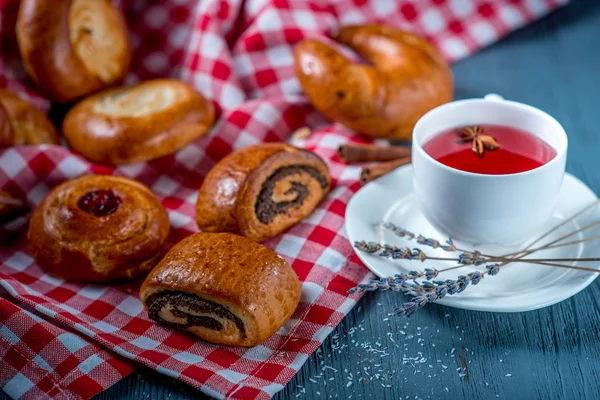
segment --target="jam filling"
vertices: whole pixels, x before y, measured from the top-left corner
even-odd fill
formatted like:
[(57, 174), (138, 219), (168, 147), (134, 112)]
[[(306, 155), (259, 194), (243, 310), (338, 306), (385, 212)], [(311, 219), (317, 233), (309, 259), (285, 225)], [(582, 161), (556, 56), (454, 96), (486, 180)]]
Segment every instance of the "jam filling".
[(111, 190), (95, 190), (87, 193), (80, 198), (78, 202), (78, 207), (82, 210), (97, 217), (101, 217), (110, 215), (116, 212), (123, 200)]
[(326, 177), (321, 174), (318, 170), (312, 167), (301, 165), (294, 165), (280, 168), (268, 177), (262, 187), (255, 204), (255, 213), (259, 221), (265, 224), (271, 223), (276, 215), (285, 213), (291, 208), (296, 208), (302, 205), (309, 194), (308, 188), (303, 183), (292, 181), (290, 187), (285, 194), (295, 193), (296, 197), (290, 201), (275, 202), (272, 198), (275, 188), (277, 182), (291, 175), (302, 173), (306, 173), (316, 180), (324, 191), (328, 186), (328, 182)]
[[(178, 308), (185, 308), (198, 313), (211, 314), (224, 319), (231, 320), (244, 335), (245, 333), (245, 328), (242, 320), (237, 317), (230, 311), (222, 305), (203, 299), (195, 295), (187, 293), (175, 291), (164, 291), (150, 297), (148, 301), (149, 307), (149, 317), (156, 322), (173, 327), (185, 329), (194, 326), (200, 326), (219, 331), (224, 328), (221, 322), (209, 316), (199, 316), (189, 314)], [(175, 317), (185, 319), (186, 323), (176, 323), (164, 320), (159, 314), (167, 305), (171, 305), (170, 311)]]

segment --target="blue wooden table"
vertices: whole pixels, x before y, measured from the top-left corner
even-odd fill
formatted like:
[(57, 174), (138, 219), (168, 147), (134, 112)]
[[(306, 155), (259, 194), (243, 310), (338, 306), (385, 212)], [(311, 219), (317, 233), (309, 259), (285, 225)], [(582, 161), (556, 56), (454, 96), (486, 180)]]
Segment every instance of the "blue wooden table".
[[(425, 307), (409, 319), (390, 317), (389, 313), (404, 299), (401, 294), (375, 293), (367, 294), (304, 366), (300, 372), (277, 397), (281, 398), (464, 399), (600, 399), (600, 279), (585, 290), (567, 301), (541, 310), (514, 314), (496, 314), (459, 310), (436, 305)], [(509, 99), (531, 104), (552, 114), (563, 124), (569, 136), (568, 170), (586, 182), (596, 193), (600, 193), (600, 0), (578, 0), (548, 17), (513, 34), (501, 42), (454, 66), (457, 98), (478, 97), (491, 92), (498, 93)], [(202, 398), (201, 392), (143, 367), (137, 372), (100, 394), (96, 399), (167, 399)]]

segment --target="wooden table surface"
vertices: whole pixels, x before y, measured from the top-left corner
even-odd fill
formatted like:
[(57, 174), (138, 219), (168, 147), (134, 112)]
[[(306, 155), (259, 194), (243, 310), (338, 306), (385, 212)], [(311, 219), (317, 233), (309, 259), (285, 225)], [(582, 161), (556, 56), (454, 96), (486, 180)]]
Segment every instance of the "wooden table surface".
[[(373, 293), (366, 295), (276, 398), (412, 399), (600, 399), (600, 279), (580, 293), (561, 303), (538, 311), (510, 314), (474, 312), (433, 305), (416, 312), (409, 320), (388, 315), (404, 298), (401, 294)], [(553, 14), (513, 34), (504, 40), (453, 66), (457, 98), (478, 97), (491, 92), (541, 108), (556, 117), (566, 129), (569, 139), (567, 170), (580, 178), (600, 195), (600, 0), (577, 0)], [(95, 399), (181, 399), (206, 397), (195, 389), (145, 368), (140, 370), (98, 395)], [(0, 391), (0, 399), (8, 398)]]

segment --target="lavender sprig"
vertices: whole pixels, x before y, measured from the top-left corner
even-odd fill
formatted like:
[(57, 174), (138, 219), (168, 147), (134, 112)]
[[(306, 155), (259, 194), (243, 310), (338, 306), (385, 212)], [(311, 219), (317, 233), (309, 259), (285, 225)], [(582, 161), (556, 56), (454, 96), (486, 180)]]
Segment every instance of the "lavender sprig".
[[(416, 283), (416, 279), (425, 277), (428, 281), (438, 276), (439, 270), (427, 268), (422, 271), (411, 271), (394, 275), (394, 277), (383, 278), (372, 280), (366, 284), (360, 284), (356, 287), (352, 288), (348, 291), (349, 294), (360, 293), (367, 291), (384, 291), (388, 290), (395, 291), (401, 291), (406, 294), (411, 294), (415, 289), (414, 284), (421, 285), (430, 284), (430, 282), (426, 282), (422, 284)], [(414, 283), (408, 282), (413, 281)]]
[(452, 295), (463, 292), (469, 285), (476, 285), (485, 277), (485, 272), (474, 271), (466, 275), (461, 275), (455, 280), (436, 281), (430, 282), (424, 282), (420, 284), (416, 282), (411, 284), (413, 290), (406, 294), (414, 296), (409, 302), (405, 302), (399, 307), (395, 309), (392, 315), (396, 315), (409, 317), (417, 310), (428, 304), (443, 298), (447, 295)]
[(410, 240), (415, 238), (415, 234), (407, 230), (393, 224), (389, 222), (383, 221), (379, 223), (379, 225), (393, 232), (398, 236), (401, 237), (405, 237)]
[[(549, 261), (572, 261), (576, 260), (591, 261), (600, 261), (596, 258), (522, 260), (525, 256), (541, 250), (599, 239), (600, 235), (589, 238), (564, 243), (564, 240), (578, 233), (600, 224), (600, 221), (596, 221), (538, 247), (531, 247), (567, 223), (585, 212), (594, 208), (600, 203), (598, 199), (591, 204), (562, 222), (538, 238), (523, 250), (496, 257), (479, 252), (460, 249), (449, 239), (443, 244), (437, 240), (413, 233), (389, 222), (380, 222), (379, 225), (393, 232), (398, 236), (411, 240), (416, 238), (417, 243), (436, 249), (440, 248), (448, 252), (460, 252), (458, 258), (427, 257), (424, 252), (417, 248), (411, 249), (365, 241), (355, 242), (355, 247), (370, 254), (374, 254), (381, 250), (379, 256), (406, 259), (458, 261), (458, 265), (440, 270), (430, 269), (398, 274), (393, 277), (371, 281), (367, 284), (361, 284), (349, 290), (348, 293), (391, 290), (396, 292), (400, 291), (413, 298), (409, 301), (404, 303), (394, 311), (394, 315), (410, 316), (417, 310), (448, 295), (452, 295), (463, 292), (470, 285), (476, 285), (487, 275), (494, 276), (498, 274), (503, 266), (519, 260), (524, 262), (528, 261), (542, 265), (583, 270), (598, 273), (599, 271), (595, 269), (548, 262)], [(441, 272), (452, 270), (468, 265), (480, 266), (486, 264), (484, 272), (476, 271), (460, 276), (455, 280), (432, 280)], [(428, 280), (420, 283), (416, 279), (423, 277)]]
[[(387, 244), (380, 244), (376, 242), (357, 241), (353, 244), (359, 250), (382, 257), (396, 259), (418, 260), (423, 262), (428, 259), (439, 260), (457, 261), (458, 264), (466, 266), (471, 265), (478, 266), (484, 264), (488, 261), (487, 257), (482, 255), (479, 251), (461, 253), (456, 259), (447, 258), (431, 257), (418, 248), (399, 247)], [(423, 238), (423, 240), (431, 240), (427, 239)]]
[(431, 238), (427, 238), (422, 235), (418, 235), (417, 240), (418, 243), (431, 247), (435, 249), (440, 248), (448, 252), (453, 252), (457, 251), (457, 247), (454, 244), (451, 238), (446, 240), (446, 244), (442, 244), (437, 240)]
[(464, 252), (459, 255), (458, 259), (458, 263), (465, 266), (469, 265), (473, 265), (478, 266), (487, 263), (487, 258), (482, 255), (479, 251), (474, 251), (472, 252)]
[(381, 251), (378, 256), (386, 258), (416, 260), (424, 261), (428, 258), (421, 250), (416, 248), (412, 249), (405, 247), (398, 247), (386, 244), (380, 245), (379, 243), (373, 242), (359, 241), (361, 242), (355, 242), (354, 246), (358, 249), (367, 253), (374, 254)]
[(426, 304), (431, 303), (443, 298), (447, 295), (452, 295), (463, 292), (470, 285), (477, 285), (484, 277), (486, 272), (475, 271), (468, 274), (459, 276), (456, 280), (433, 281), (417, 282), (416, 279), (424, 276), (429, 280), (437, 276), (438, 271), (434, 269), (427, 269), (421, 272), (413, 271), (397, 274), (393, 277), (372, 280), (366, 284), (360, 284), (356, 287), (349, 290), (349, 294), (359, 293), (367, 291), (385, 291), (389, 290), (402, 293), (413, 297), (410, 301), (404, 303), (394, 311), (393, 315), (409, 316), (417, 310), (421, 308)]
[[(397, 274), (393, 277), (372, 280), (366, 284), (361, 284), (348, 290), (348, 294), (361, 293), (367, 291), (385, 291), (390, 290), (414, 297), (409, 301), (404, 303), (394, 311), (393, 315), (397, 315), (409, 317), (417, 310), (428, 304), (443, 298), (447, 295), (452, 295), (463, 292), (470, 285), (477, 285), (487, 274), (491, 276), (495, 275), (500, 271), (501, 265), (497, 263), (486, 265), (484, 272), (476, 271), (460, 276), (455, 280), (432, 281), (439, 274), (439, 270), (427, 268), (422, 271), (413, 271)], [(374, 255), (379, 252), (379, 256), (394, 259), (427, 260), (426, 254), (418, 248), (398, 247), (386, 244), (381, 244), (374, 242), (359, 241), (354, 244), (357, 249)], [(478, 251), (459, 253), (458, 265), (480, 265), (485, 264), (487, 258)], [(417, 241), (431, 247), (442, 246), (437, 242), (419, 235)], [(418, 278), (426, 278), (425, 282), (417, 282)], [(453, 244), (451, 240), (449, 246)]]
[(397, 226), (390, 222), (383, 221), (379, 223), (379, 225), (389, 230), (399, 237), (404, 237), (410, 240), (416, 238), (418, 243), (431, 247), (435, 249), (440, 248), (448, 252), (453, 252), (457, 251), (457, 249), (451, 238), (447, 239), (443, 244), (438, 240), (432, 238), (428, 238), (420, 234), (416, 235), (413, 233), (401, 227)]

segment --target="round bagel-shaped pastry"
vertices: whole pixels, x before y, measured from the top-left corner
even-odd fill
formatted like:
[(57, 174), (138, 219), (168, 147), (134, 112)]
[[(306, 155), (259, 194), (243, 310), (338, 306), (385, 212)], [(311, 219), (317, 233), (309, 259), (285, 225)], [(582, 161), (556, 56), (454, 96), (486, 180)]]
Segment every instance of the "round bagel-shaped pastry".
[(379, 24), (342, 27), (334, 39), (349, 46), (369, 60), (373, 65), (356, 64), (328, 45), (313, 39), (305, 39), (296, 45), (294, 52), (297, 75), (305, 92), (314, 106), (332, 121), (339, 122), (357, 132), (380, 138), (410, 140), (414, 126), (419, 118), (433, 108), (453, 99), (453, 77), (448, 65), (441, 55), (429, 42), (412, 34)]
[(86, 98), (74, 106), (67, 114), (63, 122), (63, 134), (72, 148), (91, 161), (112, 165), (146, 161), (174, 153), (179, 149), (205, 135), (214, 122), (215, 114), (213, 104), (181, 80), (159, 79), (144, 82), (134, 86), (110, 89)]
[(54, 126), (42, 112), (34, 106), (8, 90), (0, 89), (0, 148), (16, 145), (59, 144), (59, 137)]
[(297, 276), (287, 262), (273, 251), (244, 237), (227, 233), (196, 233), (176, 244), (150, 273), (140, 289), (140, 296), (152, 320), (190, 332), (209, 342), (226, 345), (251, 347), (263, 342), (277, 331), (291, 316), (299, 303), (301, 288)]
[(48, 273), (70, 280), (94, 282), (99, 282), (138, 278), (145, 275), (159, 261), (162, 246), (169, 232), (169, 221), (167, 213), (160, 202), (148, 188), (136, 181), (127, 178), (103, 175), (90, 175), (67, 181), (53, 189), (34, 212), (30, 222), (28, 237), (30, 250), (38, 265)]
[(289, 228), (310, 214), (329, 191), (331, 183), (327, 166), (321, 158), (312, 152), (281, 143), (266, 143), (252, 146), (239, 150), (225, 157), (209, 171), (199, 191), (196, 208), (196, 219), (200, 230), (208, 232), (230, 232), (239, 233), (255, 241), (261, 241), (269, 239)]
[(25, 68), (33, 81), (57, 102), (66, 103), (120, 82), (126, 75), (131, 59), (131, 51), (128, 39), (128, 34), (123, 15), (109, 0), (22, 0), (17, 21), (16, 30), (19, 47)]

